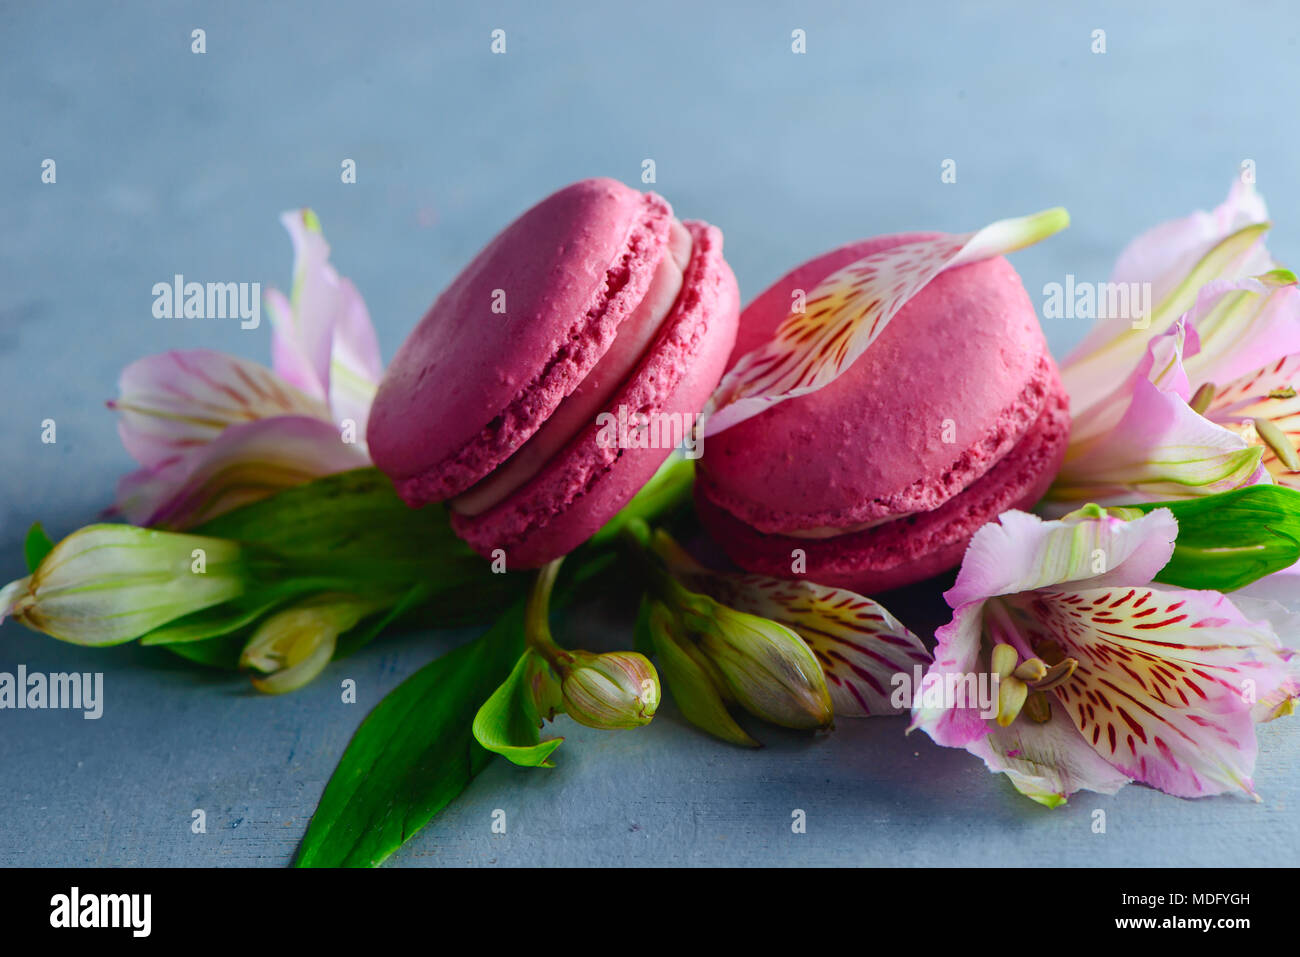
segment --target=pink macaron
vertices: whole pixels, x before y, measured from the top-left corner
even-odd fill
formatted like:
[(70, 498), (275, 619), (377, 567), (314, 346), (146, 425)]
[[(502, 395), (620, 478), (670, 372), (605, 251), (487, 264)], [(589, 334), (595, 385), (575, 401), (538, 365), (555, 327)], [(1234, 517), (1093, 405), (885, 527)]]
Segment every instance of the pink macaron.
[(736, 335), (740, 300), (735, 279), (723, 256), (721, 231), (705, 223), (677, 220), (665, 199), (605, 178), (575, 182), (538, 203), (499, 233), (444, 290), (398, 352), (381, 382), (370, 414), (367, 439), (372, 458), (411, 507), (447, 501), (454, 530), (482, 556), (505, 556), (508, 568), (532, 568), (573, 550), (619, 511), (657, 470), (695, 420), (721, 376)]
[[(801, 577), (870, 594), (911, 583), (957, 566), (975, 530), (1007, 509), (1030, 507), (1042, 496), (1062, 462), (1069, 431), (1068, 401), (1030, 300), (1014, 268), (998, 256), (941, 272), (906, 303), (871, 346), (838, 378), (821, 389), (778, 404), (707, 439), (699, 466), (695, 500), (703, 524), (737, 564), (749, 570), (781, 577)], [(795, 268), (745, 308), (729, 366), (770, 339), (788, 313), (795, 290), (807, 290), (851, 262), (902, 243), (931, 238), (925, 234), (884, 236), (842, 247)]]

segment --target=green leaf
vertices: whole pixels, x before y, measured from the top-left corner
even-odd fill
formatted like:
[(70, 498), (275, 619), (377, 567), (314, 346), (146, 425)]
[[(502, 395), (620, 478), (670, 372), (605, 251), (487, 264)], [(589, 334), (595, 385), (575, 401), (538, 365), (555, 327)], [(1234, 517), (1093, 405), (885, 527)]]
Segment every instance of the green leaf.
[(357, 730), (324, 792), (298, 850), (295, 865), (301, 867), (377, 866), (455, 798), (491, 757), (473, 738), (471, 726), (479, 706), (508, 675), (523, 648), (523, 603), (511, 607), (487, 633), (424, 666), (381, 701)]
[(26, 563), (29, 573), (33, 573), (45, 557), (54, 547), (54, 543), (45, 532), (41, 524), (37, 522), (30, 527), (24, 542), (24, 553)]
[(1186, 588), (1229, 592), (1300, 562), (1300, 492), (1280, 485), (1258, 485), (1210, 496), (1178, 501), (1127, 506), (1146, 512), (1167, 507), (1178, 521), (1179, 529), (1173, 556), (1154, 580)]
[(417, 583), (395, 604), (383, 614), (373, 618), (370, 622), (363, 622), (340, 637), (333, 659), (336, 660), (356, 652), (376, 638), (379, 634), (393, 623), (427, 600), (433, 592), (433, 587), (427, 583)]
[(542, 710), (554, 713), (546, 690), (555, 686), (548, 664), (529, 648), (519, 658), (507, 679), (498, 687), (478, 711), (473, 723), (473, 736), (483, 747), (510, 760), (514, 764), (527, 767), (554, 767), (550, 755), (562, 744), (563, 736), (541, 741)]

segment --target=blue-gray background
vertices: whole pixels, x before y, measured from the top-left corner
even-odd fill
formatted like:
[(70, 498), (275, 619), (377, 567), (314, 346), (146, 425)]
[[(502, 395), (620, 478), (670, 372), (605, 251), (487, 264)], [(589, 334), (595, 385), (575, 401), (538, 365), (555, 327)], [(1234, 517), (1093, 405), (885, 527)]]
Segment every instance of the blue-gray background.
[[(319, 211), (338, 267), (366, 296), (387, 359), (439, 289), (501, 225), (555, 187), (594, 174), (638, 184), (643, 158), (657, 162), (656, 186), (682, 215), (718, 223), (746, 300), (797, 261), (854, 238), (917, 227), (960, 231), (1060, 203), (1075, 217), (1069, 232), (1013, 257), (1032, 294), (1066, 275), (1103, 280), (1123, 242), (1147, 225), (1219, 202), (1242, 161), (1250, 158), (1278, 223), (1271, 247), (1283, 262), (1300, 262), (1295, 104), (1300, 16), (1288, 3), (1094, 5), (917, 3), (387, 3), (10, 3), (0, 8), (0, 430), (0, 582), (21, 575), (20, 537), (38, 519), (57, 537), (93, 519), (130, 463), (104, 406), (122, 366), (144, 353), (200, 345), (265, 360), (270, 331), (240, 331), (234, 322), (154, 320), (150, 287), (180, 272), (193, 279), (288, 284), (292, 254), (276, 214), (304, 204)], [(941, 750), (897, 720), (843, 721), (834, 736), (814, 741), (765, 729), (766, 750), (741, 753), (692, 731), (669, 704), (651, 727), (633, 734), (591, 734), (566, 722), (557, 770), (531, 773), (498, 763), (392, 860), (397, 864), (1277, 864), (1296, 860), (1300, 735), (1295, 719), (1262, 728), (1257, 804), (1231, 797), (1187, 802), (1134, 786), (1111, 798), (1084, 793), (1054, 813), (1027, 802), (965, 752)], [(463, 636), (427, 633), (380, 642), (297, 695), (261, 698), (238, 679), (201, 673), (159, 651), (78, 649), (8, 624), (0, 632), (0, 670), (105, 671), (106, 711), (99, 722), (60, 712), (0, 712), (0, 864), (285, 864), (334, 765), (363, 714), (403, 677)], [(943, 620), (934, 588), (900, 599), (918, 632)], [(1058, 356), (1083, 334), (1081, 323), (1056, 319), (1046, 329)], [(359, 703), (340, 703), (341, 678), (357, 679)], [(39, 182), (44, 158), (57, 160), (57, 185)], [(489, 53), (492, 29), (506, 30), (507, 54)], [(57, 420), (57, 444), (40, 443), (42, 419)], [(190, 53), (192, 29), (206, 29), (207, 54)], [(191, 810), (207, 811), (208, 833), (191, 834)], [(808, 812), (807, 834), (791, 834), (793, 808)], [(344, 158), (357, 161), (357, 184), (339, 182)], [(807, 54), (791, 53), (792, 29), (807, 31)], [(944, 159), (957, 161), (957, 183), (939, 182)], [(507, 811), (507, 834), (490, 832), (495, 808)], [(1093, 809), (1107, 811), (1107, 833), (1092, 833)], [(1106, 30), (1107, 53), (1091, 53), (1093, 30)]]

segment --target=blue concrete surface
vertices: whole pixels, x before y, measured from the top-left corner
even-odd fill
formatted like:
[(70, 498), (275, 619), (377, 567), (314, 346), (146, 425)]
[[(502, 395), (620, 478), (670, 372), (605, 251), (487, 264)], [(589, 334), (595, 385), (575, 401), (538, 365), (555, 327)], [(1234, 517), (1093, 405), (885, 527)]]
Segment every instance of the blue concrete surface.
[[(561, 183), (596, 174), (638, 183), (644, 158), (656, 160), (657, 186), (681, 214), (719, 223), (746, 299), (799, 260), (853, 238), (909, 228), (960, 230), (1060, 203), (1074, 213), (1070, 231), (1013, 259), (1032, 294), (1067, 274), (1101, 281), (1124, 241), (1146, 225), (1219, 202), (1242, 161), (1250, 158), (1279, 225), (1270, 246), (1283, 262), (1300, 263), (1299, 131), (1290, 113), (1300, 75), (1300, 15), (1290, 3), (1039, 4), (851, 3), (267, 3), (53, 3), (0, 6), (0, 379), (5, 399), (0, 422), (0, 581), (21, 575), (21, 535), (37, 519), (58, 536), (92, 520), (130, 464), (103, 405), (125, 363), (144, 353), (199, 345), (265, 359), (269, 330), (152, 318), (152, 285), (179, 272), (194, 278), (288, 284), (291, 249), (275, 218), (282, 209), (311, 204), (321, 216), (339, 268), (366, 296), (387, 358), (439, 289), (501, 224)], [(1121, 864), (1294, 864), (1300, 831), (1300, 723), (1293, 719), (1262, 728), (1257, 804), (1231, 797), (1186, 802), (1134, 786), (1111, 798), (1084, 794), (1054, 813), (1028, 803), (964, 752), (941, 750), (897, 720), (843, 721), (834, 736), (814, 741), (766, 729), (763, 752), (738, 752), (697, 734), (668, 705), (651, 727), (635, 734), (598, 734), (568, 724), (557, 770), (531, 773), (498, 763), (393, 859), (393, 864)], [(378, 643), (301, 693), (272, 699), (153, 651), (78, 649), (8, 624), (0, 632), (0, 670), (105, 671), (105, 716), (94, 722), (68, 712), (0, 711), (0, 864), (285, 864), (344, 745), (370, 705), (459, 636), (427, 633)], [(936, 587), (913, 592), (896, 610), (921, 630), (944, 620)], [(1046, 329), (1058, 355), (1084, 334), (1081, 320), (1053, 320)], [(339, 681), (357, 681), (358, 703), (340, 703)], [(58, 421), (57, 444), (40, 443), (42, 419)], [(42, 159), (57, 160), (57, 184), (40, 183)], [(339, 182), (344, 158), (357, 161), (356, 185)], [(507, 54), (489, 52), (494, 28), (506, 30)], [(808, 812), (807, 834), (790, 832), (794, 808)], [(191, 53), (192, 29), (206, 30), (207, 53)], [(207, 834), (191, 833), (192, 810), (206, 810)], [(791, 53), (793, 29), (806, 30), (807, 54)], [(944, 159), (957, 161), (957, 183), (939, 181)], [(507, 834), (492, 834), (492, 811), (507, 811)], [(1090, 53), (1094, 29), (1106, 30), (1107, 53)], [(1107, 810), (1107, 833), (1092, 833), (1093, 809)]]

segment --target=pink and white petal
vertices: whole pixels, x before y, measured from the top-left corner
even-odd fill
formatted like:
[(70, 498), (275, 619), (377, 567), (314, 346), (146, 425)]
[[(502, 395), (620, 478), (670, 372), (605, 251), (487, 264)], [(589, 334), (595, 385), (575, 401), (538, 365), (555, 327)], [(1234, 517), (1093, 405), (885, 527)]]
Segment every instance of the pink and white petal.
[(174, 496), (191, 472), (201, 452), (195, 449), (154, 465), (143, 467), (122, 477), (117, 485), (114, 505), (107, 514), (121, 517), (134, 525), (147, 525), (151, 517)]
[(1052, 504), (1093, 502), (1101, 505), (1190, 498), (1272, 481), (1262, 464), (1262, 446), (1253, 446), (1234, 431), (1215, 424), (1191, 409), (1182, 396), (1162, 390), (1148, 380), (1136, 380), (1131, 403), (1119, 423), (1105, 434), (1067, 449), (1065, 461), (1046, 497)]
[(260, 364), (211, 350), (186, 350), (145, 357), (130, 364), (119, 377), (119, 398), (108, 403), (119, 415), (118, 431), (129, 454), (144, 466), (154, 466), (208, 444), (230, 425), (272, 416), (293, 415), (320, 416), (327, 414), (324, 405), (297, 390)]
[(1180, 318), (1170, 329), (1152, 339), (1138, 364), (1119, 386), (1095, 403), (1085, 414), (1072, 417), (1069, 445), (1074, 449), (1085, 448), (1118, 426), (1131, 405), (1139, 380), (1149, 381), (1162, 390), (1189, 400), (1193, 394), (1184, 365), (1186, 353), (1194, 354), (1200, 349), (1196, 331)]
[(1000, 221), (974, 233), (951, 235), (896, 246), (855, 261), (820, 282), (807, 296), (805, 312), (787, 315), (768, 343), (742, 357), (726, 375), (704, 409), (706, 438), (762, 412), (776, 403), (821, 389), (840, 376), (874, 341), (905, 303), (943, 270), (1025, 247), (1063, 229), (1070, 221), (1064, 209), (1056, 208), (1025, 217)]
[(1166, 331), (1181, 315), (1194, 306), (1198, 292), (1206, 283), (1216, 279), (1235, 279), (1268, 270), (1270, 263), (1261, 241), (1268, 223), (1259, 223), (1242, 227), (1219, 240), (1194, 262), (1167, 294), (1162, 296), (1153, 291), (1151, 315), (1138, 322), (1136, 317), (1116, 317), (1099, 322), (1061, 365), (1062, 380), (1070, 396), (1072, 415), (1081, 417), (1112, 390), (1116, 371), (1130, 368), (1139, 361), (1150, 340)]
[(933, 660), (920, 640), (879, 603), (848, 590), (820, 585), (805, 580), (791, 581), (758, 575), (704, 574), (689, 578), (690, 583), (729, 607), (782, 623), (800, 635), (821, 664), (837, 718), (903, 713), (890, 702), (894, 676), (900, 673), (911, 676), (916, 667), (926, 668)]
[(1153, 300), (1158, 301), (1168, 295), (1194, 265), (1218, 242), (1241, 228), (1269, 220), (1266, 205), (1253, 186), (1236, 178), (1225, 202), (1211, 212), (1197, 211), (1186, 217), (1161, 224), (1136, 237), (1120, 254), (1110, 280), (1118, 283), (1147, 282), (1153, 283)]
[(231, 426), (206, 447), (193, 455), (185, 477), (141, 524), (171, 529), (187, 529), (229, 510), (323, 476), (366, 466), (369, 459), (356, 445), (343, 442), (337, 429), (329, 422), (310, 417), (282, 416)]
[(300, 348), (322, 389), (328, 394), (330, 367), (335, 329), (341, 310), (338, 275), (329, 263), (329, 247), (321, 232), (319, 220), (311, 209), (303, 208), (281, 214), (281, 221), (290, 235), (294, 249), (293, 285), (290, 296), (293, 319), (293, 339)]
[(1069, 796), (1082, 789), (1112, 795), (1132, 779), (1105, 761), (1067, 720), (1055, 718), (1040, 724), (1022, 718), (1005, 728), (994, 726), (988, 735), (972, 742), (966, 747), (970, 752), (983, 759), (989, 770), (996, 773), (1005, 773), (1017, 791), (1045, 807), (1054, 808), (1066, 803)]
[(1112, 517), (1074, 517), (1049, 522), (1025, 512), (1009, 511), (977, 530), (968, 547), (954, 586), (945, 593), (945, 600), (955, 609), (983, 599), (1069, 583), (1107, 584), (1120, 581), (1146, 584), (1172, 557), (1178, 524), (1169, 509), (1156, 509), (1138, 519), (1127, 521)]
[[(1300, 353), (1300, 289), (1293, 274), (1278, 270), (1262, 277), (1209, 283), (1199, 293), (1196, 305), (1187, 315), (1187, 322), (1198, 332), (1199, 350), (1189, 350), (1184, 362), (1188, 374), (1194, 381), (1222, 383), (1246, 380)], [(1217, 396), (1215, 406), (1223, 405)]]
[(924, 675), (921, 688), (912, 688), (914, 704), (909, 732), (918, 728), (925, 731), (936, 743), (949, 747), (969, 747), (990, 732), (995, 725), (982, 714), (977, 706), (954, 707), (950, 700), (941, 705), (929, 703), (923, 691), (930, 687), (945, 687), (989, 672), (988, 655), (983, 651), (984, 601), (975, 601), (958, 607), (949, 623), (937, 629), (934, 662)]
[(349, 279), (339, 279), (340, 310), (334, 332), (330, 377), (330, 407), (337, 424), (349, 420), (355, 423), (358, 436), (364, 436), (370, 407), (383, 370), (377, 338), (364, 300)]
[(1039, 637), (1052, 640), (1079, 664), (1069, 679), (1054, 689), (1053, 714), (1059, 709), (1106, 761), (1134, 779), (1179, 796), (1190, 797), (1240, 790), (1255, 795), (1251, 779), (1257, 750), (1252, 712), (1255, 703), (1289, 688), (1293, 679), (1289, 659), (1268, 621), (1250, 621), (1220, 593), (1147, 586), (1047, 591), (1019, 597), (1017, 607), (1039, 630)]
[(308, 395), (324, 400), (326, 396), (323, 384), (319, 380), (316, 372), (298, 340), (292, 308), (288, 300), (278, 289), (270, 288), (263, 295), (272, 320), (272, 368), (280, 377)]
[[(1300, 697), (1300, 631), (1300, 614), (1293, 612), (1276, 600), (1251, 593), (1249, 587), (1232, 592), (1232, 602), (1245, 617), (1255, 622), (1266, 623), (1276, 637), (1275, 651), (1287, 664), (1287, 678), (1272, 691), (1259, 696), (1251, 711), (1253, 720), (1259, 724), (1293, 712), (1295, 703)], [(1290, 589), (1285, 597), (1293, 601), (1300, 592), (1300, 584), (1294, 576), (1300, 564), (1268, 578), (1277, 578), (1291, 572)]]

